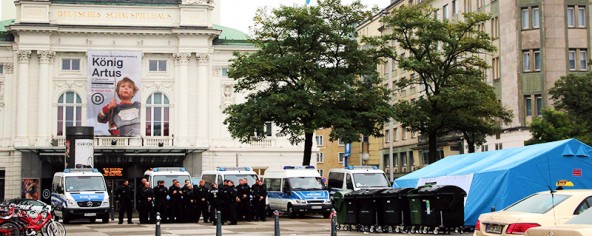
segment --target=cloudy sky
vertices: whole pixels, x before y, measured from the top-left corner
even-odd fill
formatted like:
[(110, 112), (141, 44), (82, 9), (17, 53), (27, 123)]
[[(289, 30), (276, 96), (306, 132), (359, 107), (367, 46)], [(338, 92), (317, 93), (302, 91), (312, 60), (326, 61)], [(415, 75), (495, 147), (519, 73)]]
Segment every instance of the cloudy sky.
[[(257, 9), (266, 6), (269, 8), (276, 8), (282, 5), (288, 5), (290, 6), (295, 4), (300, 5), (305, 5), (307, 0), (222, 0), (217, 7), (220, 7), (221, 15), (220, 24), (224, 26), (234, 28), (246, 33), (249, 33), (248, 27), (253, 24), (253, 18), (255, 15)], [(384, 8), (390, 4), (390, 0), (361, 0), (362, 4), (370, 7), (377, 6), (381, 8)], [(316, 5), (317, 1), (315, 0), (311, 0), (310, 5)], [(343, 3), (350, 3), (354, 0), (342, 0)]]

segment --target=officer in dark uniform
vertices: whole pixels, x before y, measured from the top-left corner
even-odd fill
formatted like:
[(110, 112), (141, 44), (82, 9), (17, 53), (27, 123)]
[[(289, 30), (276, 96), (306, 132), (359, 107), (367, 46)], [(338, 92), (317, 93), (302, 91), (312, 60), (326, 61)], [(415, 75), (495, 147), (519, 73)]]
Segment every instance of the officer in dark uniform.
[(226, 196), (228, 195), (228, 180), (224, 179), (226, 180), (223, 180), (223, 185), (221, 186), (219, 186), (220, 198), (220, 209), (222, 216), (222, 221), (223, 223), (228, 220), (228, 216), (229, 214), (228, 209)]
[(194, 193), (194, 189), (192, 184), (186, 182), (186, 186), (181, 190), (183, 194), (183, 201), (184, 217), (184, 222), (190, 223), (188, 222), (195, 223), (196, 221), (196, 214), (197, 216), (196, 207), (197, 202), (196, 200), (196, 196)]
[(254, 217), (255, 221), (262, 220), (260, 221), (265, 221), (266, 215), (266, 196), (267, 198), (266, 186), (264, 185), (262, 180), (258, 179), (251, 189), (252, 191), (253, 199)]
[[(161, 181), (158, 181), (158, 186), (157, 186), (153, 189), (154, 193), (155, 203), (155, 208), (154, 210), (156, 215), (156, 212), (160, 212), (161, 219), (166, 220), (167, 218), (168, 208), (167, 210), (167, 205), (168, 189), (163, 185), (165, 184), (163, 180), (159, 180)], [(156, 220), (155, 217), (154, 220)]]
[(183, 195), (181, 191), (180, 183), (176, 180), (173, 185), (169, 188), (169, 193), (170, 197), (169, 206), (170, 213), (168, 218), (169, 222), (176, 222), (180, 224), (183, 219), (183, 204), (182, 199)]
[(132, 215), (133, 195), (133, 191), (131, 187), (129, 185), (129, 181), (127, 180), (126, 179), (121, 187), (120, 185), (116, 191), (116, 196), (118, 197), (119, 201), (119, 224), (123, 224), (123, 217), (125, 211), (127, 214), (127, 218), (128, 224), (132, 224)]
[(240, 202), (238, 204), (238, 219), (241, 220), (247, 221), (251, 221), (251, 211), (250, 207), (251, 197), (251, 189), (249, 185), (248, 184), (248, 180), (246, 179), (240, 179), (239, 182), (240, 183), (238, 187), (237, 188), (239, 195)]
[[(207, 199), (208, 199), (210, 207), (210, 211), (211, 215), (210, 216), (210, 220), (212, 221), (213, 225), (216, 225), (216, 211), (221, 210), (221, 200), (222, 196), (217, 184), (216, 183), (212, 183), (211, 185), (211, 189), (209, 190)], [(224, 224), (224, 220), (220, 223)]]
[(198, 185), (194, 188), (194, 192), (196, 201), (196, 209), (197, 213), (196, 220), (198, 223), (199, 221), (200, 216), (203, 216), (203, 219), (204, 223), (208, 223), (210, 218), (209, 211), (208, 206), (209, 208), (208, 199), (208, 194), (209, 190), (206, 186), (204, 180), (201, 180)]
[(153, 205), (154, 196), (154, 192), (152, 188), (150, 188), (150, 186), (148, 182), (147, 181), (144, 185), (140, 194), (139, 200), (139, 204), (138, 206), (140, 222), (142, 224), (147, 224), (151, 222), (154, 218)]
[(230, 221), (229, 225), (236, 225), (237, 223), (237, 213), (236, 209), (237, 207), (237, 203), (240, 202), (239, 194), (237, 189), (234, 185), (233, 181), (229, 180), (225, 197), (227, 209), (228, 216), (228, 220)]

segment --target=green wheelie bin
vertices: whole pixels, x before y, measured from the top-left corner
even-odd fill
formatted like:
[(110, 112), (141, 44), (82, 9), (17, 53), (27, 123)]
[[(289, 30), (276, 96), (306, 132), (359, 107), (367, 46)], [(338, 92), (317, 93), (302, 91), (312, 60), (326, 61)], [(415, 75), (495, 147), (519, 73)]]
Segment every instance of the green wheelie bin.
[(333, 196), (333, 204), (336, 211), (337, 217), (337, 229), (340, 230), (346, 230), (350, 227), (347, 227), (347, 212), (345, 199), (345, 195), (350, 192), (352, 191), (350, 190), (343, 190), (345, 191), (340, 191), (335, 193)]

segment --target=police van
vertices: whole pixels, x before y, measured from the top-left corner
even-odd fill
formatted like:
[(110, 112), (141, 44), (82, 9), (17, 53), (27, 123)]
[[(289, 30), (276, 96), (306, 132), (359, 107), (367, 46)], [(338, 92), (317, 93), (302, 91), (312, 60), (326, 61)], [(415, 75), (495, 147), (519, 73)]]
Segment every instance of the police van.
[(255, 172), (249, 167), (219, 167), (212, 171), (203, 171), (201, 176), (201, 180), (204, 180), (207, 184), (216, 183), (221, 186), (223, 184), (223, 180), (232, 180), (236, 187), (239, 183), (239, 179), (247, 179), (249, 186), (252, 186), (259, 178), (256, 172)]
[(109, 197), (103, 174), (96, 169), (84, 168), (82, 169), (65, 169), (64, 172), (58, 172), (54, 174), (52, 185), (51, 201), (55, 208), (56, 216), (60, 217), (66, 223), (73, 219), (88, 218), (93, 223), (97, 219), (101, 219), (103, 223), (109, 223), (110, 204)]
[(182, 187), (187, 179), (191, 181), (191, 176), (189, 172), (185, 168), (181, 167), (158, 167), (154, 168), (151, 168), (144, 172), (144, 178), (147, 180), (151, 187), (154, 187), (158, 185), (157, 182), (163, 180), (166, 186), (171, 186), (173, 180), (178, 180), (181, 184)]
[(346, 166), (348, 167), (331, 169), (328, 178), (328, 186), (332, 197), (335, 192), (346, 190), (354, 191), (364, 189), (385, 189), (390, 188), (390, 183), (385, 173), (376, 166)]
[(331, 202), (329, 198), (329, 194), (322, 181), (322, 178), (314, 166), (285, 166), (283, 169), (277, 170), (270, 169), (265, 171), (265, 182), (268, 195), (269, 211), (277, 210), (281, 212), (285, 212), (288, 216), (293, 217), (297, 215), (303, 215), (307, 213), (320, 213), (326, 218), (330, 217), (330, 212), (332, 208)]

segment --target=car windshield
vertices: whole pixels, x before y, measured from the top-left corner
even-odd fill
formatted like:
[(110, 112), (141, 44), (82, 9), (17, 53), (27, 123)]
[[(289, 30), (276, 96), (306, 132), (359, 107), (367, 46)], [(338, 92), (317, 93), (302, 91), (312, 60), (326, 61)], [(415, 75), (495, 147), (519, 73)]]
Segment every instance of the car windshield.
[(382, 173), (355, 173), (357, 174), (353, 174), (353, 176), (356, 187), (361, 188), (382, 187), (389, 187), (389, 184), (386, 175)]
[(251, 186), (255, 183), (258, 178), (257, 175), (251, 174), (225, 174), (224, 177), (228, 180), (232, 180), (235, 186), (239, 184), (239, 179), (243, 179), (246, 178), (248, 182), (248, 185)]
[(322, 179), (319, 177), (290, 177), (289, 180), (292, 190), (322, 190), (323, 188)]
[(584, 212), (578, 215), (573, 217), (573, 218), (566, 222), (566, 224), (587, 224), (592, 225), (592, 208), (588, 208), (588, 210), (584, 211)]
[(66, 192), (70, 192), (91, 191), (105, 191), (105, 184), (103, 178), (100, 176), (68, 176), (65, 180)]
[(565, 200), (570, 197), (570, 195), (554, 194), (553, 195), (544, 193), (546, 194), (537, 194), (529, 196), (513, 204), (505, 209), (503, 211), (517, 212), (534, 213), (543, 214), (547, 212)]
[(163, 180), (165, 184), (167, 187), (172, 185), (173, 184), (173, 180), (176, 180), (180, 182), (183, 186), (186, 180), (190, 180), (190, 176), (188, 175), (154, 175), (153, 180), (154, 186), (156, 186), (158, 182), (158, 181)]

